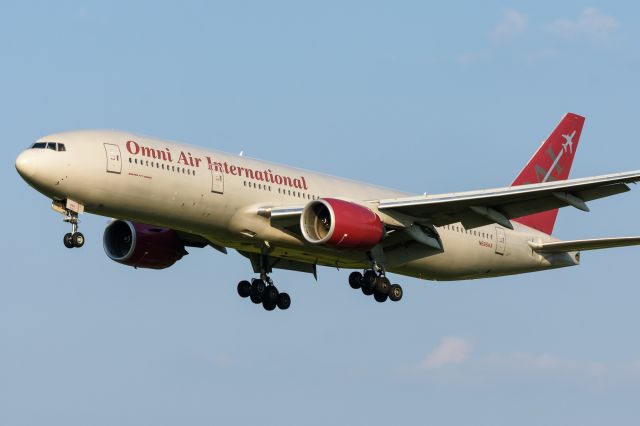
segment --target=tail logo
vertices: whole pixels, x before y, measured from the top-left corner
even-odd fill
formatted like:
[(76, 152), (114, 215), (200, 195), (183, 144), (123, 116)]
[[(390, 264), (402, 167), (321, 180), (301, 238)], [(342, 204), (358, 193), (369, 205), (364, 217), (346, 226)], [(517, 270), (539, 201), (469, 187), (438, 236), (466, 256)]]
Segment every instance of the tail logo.
[(563, 133), (562, 137), (566, 140), (566, 142), (562, 144), (564, 151), (566, 152), (568, 146), (572, 155), (573, 153), (573, 140), (572, 140), (576, 133), (576, 129), (570, 134), (564, 135)]
[[(552, 171), (556, 170), (560, 174), (562, 170), (559, 164), (558, 164), (564, 153), (569, 149), (570, 154), (573, 154), (573, 139), (576, 133), (576, 129), (570, 134), (564, 134), (560, 135), (566, 140), (562, 144), (562, 148), (557, 157), (550, 146), (548, 152), (554, 161), (548, 171), (543, 168), (539, 166), (536, 166), (536, 172), (539, 170), (546, 172), (543, 179), (540, 182), (544, 183), (550, 180)], [(539, 176), (537, 172), (536, 174)]]

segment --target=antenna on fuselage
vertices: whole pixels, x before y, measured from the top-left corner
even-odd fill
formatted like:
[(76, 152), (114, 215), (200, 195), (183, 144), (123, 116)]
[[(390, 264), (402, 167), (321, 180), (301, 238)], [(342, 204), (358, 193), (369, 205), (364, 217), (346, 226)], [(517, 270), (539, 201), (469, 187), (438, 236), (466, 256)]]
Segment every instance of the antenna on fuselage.
[(244, 150), (240, 151), (239, 156), (243, 156), (244, 151), (242, 151)]

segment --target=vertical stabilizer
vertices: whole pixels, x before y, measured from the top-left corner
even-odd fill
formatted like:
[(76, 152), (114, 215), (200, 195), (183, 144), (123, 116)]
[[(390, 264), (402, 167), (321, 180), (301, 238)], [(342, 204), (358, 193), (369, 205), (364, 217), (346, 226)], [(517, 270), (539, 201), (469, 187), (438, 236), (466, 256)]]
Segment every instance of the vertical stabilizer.
[[(561, 180), (568, 179), (572, 163), (577, 149), (585, 118), (572, 113), (567, 113), (549, 136), (542, 144), (514, 181), (512, 186)], [(513, 219), (515, 221), (548, 234), (552, 233), (558, 212), (557, 209)]]

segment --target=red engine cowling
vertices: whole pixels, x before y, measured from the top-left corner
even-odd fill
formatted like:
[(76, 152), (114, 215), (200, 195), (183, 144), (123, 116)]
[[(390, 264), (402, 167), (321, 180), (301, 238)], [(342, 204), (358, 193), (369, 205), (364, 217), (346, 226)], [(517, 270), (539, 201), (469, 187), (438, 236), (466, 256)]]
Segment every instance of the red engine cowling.
[(371, 248), (380, 242), (384, 235), (384, 226), (377, 214), (367, 208), (351, 202), (330, 198), (326, 198), (313, 201), (307, 204), (303, 210), (300, 224), (303, 236), (309, 243), (322, 244), (345, 248), (352, 248), (367, 249)]
[(174, 230), (165, 228), (160, 228), (150, 225), (120, 220), (115, 220), (108, 225), (104, 232), (103, 239), (103, 247), (108, 257), (117, 262), (138, 268), (164, 269), (172, 265), (187, 253), (183, 244)]

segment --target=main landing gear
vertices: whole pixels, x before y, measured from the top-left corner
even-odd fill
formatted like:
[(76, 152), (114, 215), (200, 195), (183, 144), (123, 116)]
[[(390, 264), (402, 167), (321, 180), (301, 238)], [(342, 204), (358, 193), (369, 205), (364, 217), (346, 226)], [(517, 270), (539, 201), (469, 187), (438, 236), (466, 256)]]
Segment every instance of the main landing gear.
[(84, 235), (78, 231), (78, 224), (79, 222), (77, 213), (69, 210), (67, 210), (65, 214), (64, 222), (70, 223), (72, 228), (71, 232), (64, 235), (63, 240), (65, 247), (70, 248), (79, 248), (83, 246), (85, 241)]
[(402, 287), (397, 284), (391, 284), (387, 277), (385, 276), (384, 271), (377, 272), (373, 269), (365, 270), (364, 274), (358, 271), (352, 272), (349, 276), (349, 285), (354, 289), (361, 289), (366, 296), (373, 295), (376, 301), (382, 303), (389, 300), (396, 302), (402, 299), (403, 293)]
[(245, 280), (239, 282), (237, 288), (238, 293), (241, 297), (245, 298), (249, 297), (254, 304), (262, 304), (263, 308), (268, 311), (272, 311), (277, 307), (282, 310), (288, 309), (291, 303), (291, 298), (287, 293), (278, 291), (273, 282), (264, 272), (259, 279), (252, 279), (251, 283)]

